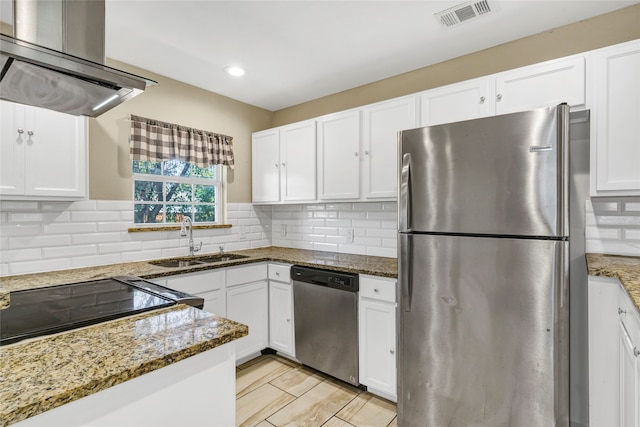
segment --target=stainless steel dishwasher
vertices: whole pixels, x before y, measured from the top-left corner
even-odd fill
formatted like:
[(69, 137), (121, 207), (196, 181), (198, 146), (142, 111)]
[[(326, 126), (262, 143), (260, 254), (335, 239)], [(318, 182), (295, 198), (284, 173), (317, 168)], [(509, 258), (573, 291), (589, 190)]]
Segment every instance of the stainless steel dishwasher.
[(359, 385), (358, 364), (358, 275), (325, 270), (294, 265), (291, 269), (291, 275), (293, 282), (295, 326), (296, 358), (305, 365), (357, 386)]

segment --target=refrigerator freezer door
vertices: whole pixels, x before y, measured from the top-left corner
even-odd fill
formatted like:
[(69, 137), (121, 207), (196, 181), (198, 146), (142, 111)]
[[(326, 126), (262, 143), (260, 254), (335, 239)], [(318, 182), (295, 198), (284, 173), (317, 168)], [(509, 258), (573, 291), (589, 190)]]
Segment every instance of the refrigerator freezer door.
[(569, 123), (569, 107), (563, 104), (555, 107), (404, 131), (400, 134), (400, 206), (407, 209), (400, 212), (400, 231), (409, 230), (427, 232), (497, 235), (554, 236), (567, 236), (567, 170)]
[(399, 314), (401, 327), (399, 353), (398, 424), (404, 427), (447, 426), (458, 427), (569, 426), (568, 318), (567, 257), (568, 241), (429, 235), (401, 235), (399, 239), (409, 239), (410, 258), (401, 261), (401, 270), (411, 264), (411, 307), (403, 304)]

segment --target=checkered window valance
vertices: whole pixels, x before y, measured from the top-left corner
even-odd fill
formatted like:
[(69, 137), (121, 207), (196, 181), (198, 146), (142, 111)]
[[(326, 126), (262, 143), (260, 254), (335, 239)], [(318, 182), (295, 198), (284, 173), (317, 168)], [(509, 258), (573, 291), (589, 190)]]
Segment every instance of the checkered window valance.
[(132, 160), (149, 161), (161, 161), (175, 159), (194, 164), (199, 167), (205, 168), (214, 165), (219, 164), (234, 168), (234, 160), (232, 144), (232, 137), (215, 133), (131, 115), (130, 152)]

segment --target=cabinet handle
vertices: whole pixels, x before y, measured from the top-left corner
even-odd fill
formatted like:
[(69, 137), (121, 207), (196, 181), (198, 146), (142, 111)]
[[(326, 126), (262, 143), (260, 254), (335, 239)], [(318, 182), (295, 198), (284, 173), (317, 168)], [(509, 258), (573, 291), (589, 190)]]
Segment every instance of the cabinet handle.
[(368, 151), (364, 151), (365, 156), (366, 155), (369, 155), (369, 152)]
[(286, 167), (286, 163), (283, 162), (282, 165), (284, 167)]
[(30, 130), (27, 132), (29, 136), (31, 136), (35, 133), (31, 130)]
[(277, 163), (275, 163), (275, 167), (278, 168), (279, 166), (279, 164)]
[(288, 318), (287, 317), (286, 322), (290, 323), (290, 320), (292, 319)]
[(627, 311), (620, 308), (618, 308), (618, 313), (619, 315), (626, 314), (627, 312)]
[(358, 152), (354, 152), (354, 156), (357, 157), (358, 157)]
[(480, 97), (480, 102), (481, 104), (485, 102), (486, 98), (483, 96)]
[(24, 129), (22, 128), (18, 128), (17, 131), (18, 134), (22, 134), (24, 133)]
[(378, 293), (379, 291), (379, 289), (375, 288), (374, 287), (374, 292)]
[(394, 349), (390, 349), (390, 354), (395, 354), (395, 350)]
[(280, 273), (278, 272), (274, 273), (277, 275), (275, 276), (280, 276)]
[(497, 94), (497, 97), (496, 98), (498, 102), (500, 102), (502, 98), (502, 94)]

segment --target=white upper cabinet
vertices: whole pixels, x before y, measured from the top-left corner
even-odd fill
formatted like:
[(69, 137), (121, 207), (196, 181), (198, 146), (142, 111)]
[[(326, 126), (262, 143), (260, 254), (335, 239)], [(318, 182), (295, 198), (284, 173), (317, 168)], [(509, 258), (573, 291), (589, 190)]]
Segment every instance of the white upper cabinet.
[(362, 154), (363, 160), (362, 176), (363, 194), (364, 199), (397, 198), (397, 180), (398, 132), (405, 129), (411, 129), (417, 127), (416, 102), (416, 96), (409, 96), (379, 103), (365, 107), (362, 114), (363, 122)]
[(317, 145), (318, 167), (318, 199), (325, 200), (358, 199), (360, 195), (360, 110), (350, 110), (343, 112), (324, 116), (317, 119)]
[(87, 191), (87, 119), (36, 107), (27, 106), (4, 101), (0, 101), (0, 196), (5, 199), (64, 200), (86, 199)]
[(315, 120), (310, 120), (281, 127), (254, 133), (252, 137), (252, 199), (254, 203), (267, 203), (312, 201), (316, 200), (316, 149)]
[(580, 55), (550, 61), (433, 89), (420, 94), (421, 116), (420, 126), (427, 126), (472, 119), (556, 105), (565, 102), (576, 109), (584, 108), (586, 103), (585, 80), (585, 57)]
[(316, 197), (316, 147), (315, 120), (311, 120), (303, 122), (296, 123), (280, 128), (280, 167), (281, 197), (282, 201), (313, 201)]
[(548, 61), (538, 64), (500, 73), (495, 76), (496, 82), (496, 93), (495, 97), (496, 114), (502, 114), (528, 110), (556, 105), (564, 102), (575, 108), (585, 108), (585, 58), (580, 55), (561, 59)]
[(495, 80), (490, 78), (479, 78), (430, 90), (420, 95), (421, 115), (420, 126), (428, 126), (441, 124), (484, 117), (495, 114)]
[(252, 199), (254, 203), (267, 202), (278, 202), (280, 199), (280, 168), (279, 145), (279, 129), (270, 129), (263, 131), (254, 133), (252, 137)]
[(591, 113), (591, 196), (628, 195), (640, 195), (640, 39), (630, 42), (598, 50), (593, 53), (595, 100)]

